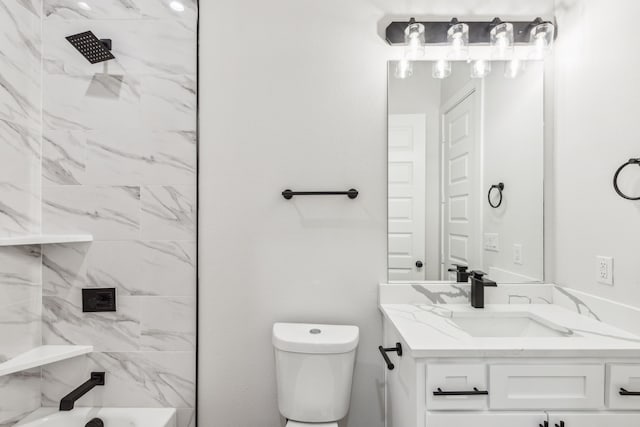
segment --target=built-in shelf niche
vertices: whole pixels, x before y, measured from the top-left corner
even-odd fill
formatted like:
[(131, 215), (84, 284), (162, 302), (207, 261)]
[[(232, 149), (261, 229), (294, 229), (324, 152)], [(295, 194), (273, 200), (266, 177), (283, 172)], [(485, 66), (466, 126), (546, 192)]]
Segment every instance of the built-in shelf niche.
[(69, 345), (45, 345), (33, 349), (19, 355), (0, 364), (0, 377), (18, 372), (23, 371), (64, 360), (90, 353), (94, 350), (92, 346)]
[(76, 243), (93, 242), (93, 236), (88, 234), (44, 234), (42, 235), (30, 235), (0, 238), (0, 247), (30, 245), (40, 245), (66, 243)]

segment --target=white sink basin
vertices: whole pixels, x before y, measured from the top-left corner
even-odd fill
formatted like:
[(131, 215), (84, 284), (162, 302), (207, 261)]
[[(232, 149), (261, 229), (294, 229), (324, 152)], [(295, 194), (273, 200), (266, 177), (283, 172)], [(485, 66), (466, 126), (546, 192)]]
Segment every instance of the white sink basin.
[(454, 313), (451, 320), (458, 327), (473, 337), (569, 337), (574, 336), (572, 331), (537, 317), (529, 313), (485, 313), (481, 314), (467, 313)]
[(95, 408), (79, 407), (69, 411), (62, 412), (55, 408), (40, 408), (19, 423), (14, 427), (84, 427), (91, 419), (100, 418), (104, 423), (105, 427), (176, 427), (176, 410), (172, 408)]

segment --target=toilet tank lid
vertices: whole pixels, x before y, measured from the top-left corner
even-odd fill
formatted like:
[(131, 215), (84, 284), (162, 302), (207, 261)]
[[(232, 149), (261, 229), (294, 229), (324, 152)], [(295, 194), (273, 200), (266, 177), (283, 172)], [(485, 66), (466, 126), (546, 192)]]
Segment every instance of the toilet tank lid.
[(337, 325), (325, 325), (293, 323), (276, 323), (273, 327), (273, 344), (275, 348), (283, 351), (312, 354), (331, 354), (346, 353), (354, 350), (357, 346), (359, 338), (359, 330), (357, 326)]

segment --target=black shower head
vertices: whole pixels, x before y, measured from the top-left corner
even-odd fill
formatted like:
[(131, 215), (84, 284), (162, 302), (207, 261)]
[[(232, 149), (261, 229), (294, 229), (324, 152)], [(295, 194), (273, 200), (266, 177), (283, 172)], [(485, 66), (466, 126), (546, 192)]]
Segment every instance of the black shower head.
[(96, 37), (91, 31), (65, 37), (91, 64), (94, 64), (114, 59), (116, 59), (111, 52), (111, 40), (107, 39), (101, 40)]

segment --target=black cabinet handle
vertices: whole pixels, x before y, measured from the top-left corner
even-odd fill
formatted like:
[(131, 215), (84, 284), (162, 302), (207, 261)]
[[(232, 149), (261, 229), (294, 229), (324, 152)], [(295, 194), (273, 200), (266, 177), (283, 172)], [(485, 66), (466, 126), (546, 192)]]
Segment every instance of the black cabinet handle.
[(395, 347), (387, 348), (382, 347), (384, 346), (379, 346), (378, 348), (389, 370), (394, 370), (395, 366), (388, 357), (387, 352), (397, 352), (398, 356), (402, 356), (403, 353), (401, 343), (397, 342)]
[(625, 396), (640, 396), (640, 392), (637, 392), (629, 391), (624, 388), (620, 388), (619, 393), (620, 395)]
[(487, 395), (490, 393), (485, 390), (478, 390), (475, 386), (472, 391), (444, 391), (440, 388), (433, 392), (433, 396), (455, 396), (476, 395)]

